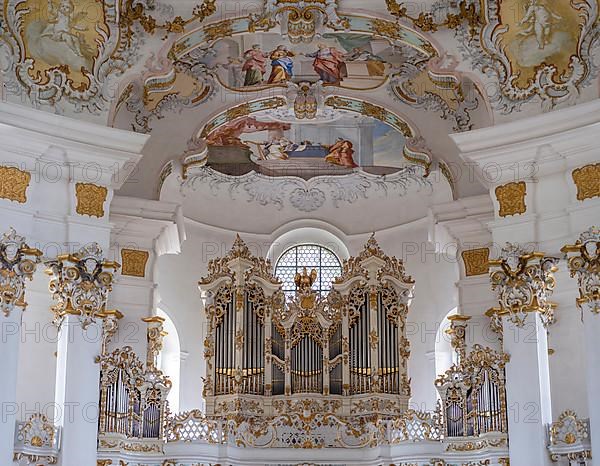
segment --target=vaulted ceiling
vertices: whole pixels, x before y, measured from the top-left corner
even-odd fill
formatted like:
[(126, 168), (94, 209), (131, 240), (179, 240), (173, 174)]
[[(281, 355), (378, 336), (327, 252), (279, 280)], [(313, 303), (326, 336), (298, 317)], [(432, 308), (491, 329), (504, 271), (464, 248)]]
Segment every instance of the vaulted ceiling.
[[(345, 176), (349, 183), (366, 183), (358, 178), (395, 173), (399, 170), (420, 167), (422, 178), (435, 171), (447, 182), (455, 198), (484, 192), (457, 154), (448, 134), (489, 126), (598, 98), (598, 5), (596, 0), (444, 0), (407, 3), (395, 0), (257, 0), (250, 2), (207, 0), (199, 4), (186, 0), (5, 0), (0, 23), (0, 65), (4, 99), (104, 125), (150, 134), (144, 157), (121, 194), (157, 199), (164, 182), (176, 169), (183, 179), (192, 168), (209, 167), (214, 176), (289, 176), (309, 179), (318, 175)], [(330, 165), (324, 167), (321, 159), (337, 141), (352, 140), (353, 149), (338, 151), (328, 158)], [(283, 170), (279, 160), (292, 154), (301, 157)]]

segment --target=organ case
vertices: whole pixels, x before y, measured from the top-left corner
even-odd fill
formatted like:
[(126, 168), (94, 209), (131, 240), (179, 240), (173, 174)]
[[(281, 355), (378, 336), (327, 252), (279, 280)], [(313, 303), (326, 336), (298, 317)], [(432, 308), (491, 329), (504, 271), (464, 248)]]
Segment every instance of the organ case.
[(385, 255), (373, 236), (359, 255), (344, 262), (342, 276), (335, 280), (332, 291), (324, 297), (312, 289), (316, 276), (316, 271), (300, 270), (295, 279), (297, 290), (295, 296), (287, 301), (268, 261), (253, 256), (244, 242), (238, 236), (231, 251), (225, 257), (210, 261), (208, 275), (198, 283), (204, 297), (207, 322), (207, 334), (204, 342), (207, 374), (203, 382), (207, 416), (227, 416), (239, 414), (250, 416), (275, 416), (286, 406), (301, 405), (307, 401), (320, 403), (334, 414), (344, 416), (380, 415), (386, 417), (396, 416), (407, 409), (410, 392), (407, 363), (410, 353), (405, 331), (405, 322), (415, 283), (405, 272), (403, 263), (398, 259)]

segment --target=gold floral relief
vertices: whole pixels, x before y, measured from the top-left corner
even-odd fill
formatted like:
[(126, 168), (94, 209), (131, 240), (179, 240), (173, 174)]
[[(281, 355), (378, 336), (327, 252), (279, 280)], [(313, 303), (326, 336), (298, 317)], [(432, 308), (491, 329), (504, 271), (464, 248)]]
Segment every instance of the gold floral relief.
[(149, 252), (144, 250), (124, 249), (121, 250), (122, 268), (121, 275), (143, 278), (145, 277), (146, 267), (149, 257)]
[(27, 202), (26, 192), (31, 180), (31, 173), (12, 167), (0, 166), (0, 198), (23, 203)]
[(77, 200), (76, 212), (80, 215), (84, 215), (102, 218), (105, 214), (104, 207), (108, 194), (108, 188), (89, 183), (76, 183), (76, 192), (75, 192)]
[(502, 217), (524, 214), (527, 209), (525, 200), (526, 196), (526, 182), (513, 182), (505, 185), (499, 186), (496, 188), (495, 193), (500, 207), (499, 212), (499, 216)]
[(33, 66), (27, 73), (36, 83), (47, 84), (50, 78), (49, 70), (61, 68), (69, 77), (73, 88), (83, 91), (90, 86), (89, 76), (94, 68), (94, 61), (98, 58), (100, 50), (110, 33), (106, 20), (103, 2), (98, 0), (84, 2), (68, 0), (25, 0), (18, 5), (17, 12), (22, 20), (21, 36), (25, 49), (25, 58), (32, 60)]
[(466, 250), (462, 252), (462, 256), (465, 268), (465, 273), (467, 277), (488, 274), (489, 270), (489, 248), (477, 248), (479, 249)]
[(577, 199), (580, 201), (596, 197), (600, 197), (600, 163), (589, 165), (577, 169), (572, 172), (573, 180), (577, 188)]

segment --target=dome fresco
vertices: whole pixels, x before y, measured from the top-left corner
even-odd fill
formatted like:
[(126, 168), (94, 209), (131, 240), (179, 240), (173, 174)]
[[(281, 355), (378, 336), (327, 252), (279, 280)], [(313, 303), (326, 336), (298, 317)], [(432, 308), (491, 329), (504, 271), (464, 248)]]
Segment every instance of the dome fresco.
[[(143, 183), (126, 183), (122, 193), (155, 199), (164, 180), (164, 168), (172, 161), (179, 163), (192, 153), (228, 174), (260, 173), (279, 176), (280, 160), (289, 161), (283, 170), (290, 176), (336, 175), (378, 166), (385, 169), (370, 171), (380, 175), (411, 164), (442, 173), (456, 197), (484, 191), (476, 181), (464, 182), (465, 167), (452, 147), (449, 134), (481, 128), (597, 98), (598, 6), (595, 0), (549, 2), (544, 0), (426, 1), (416, 6), (393, 0), (370, 1), (368, 11), (356, 0), (266, 1), (243, 5), (227, 0), (182, 1), (84, 2), (69, 0), (5, 0), (1, 21), (0, 62), (5, 99), (106, 125), (152, 135), (138, 171)], [(379, 132), (372, 137), (364, 121), (390, 122), (385, 113), (395, 116), (399, 135), (384, 133), (380, 123), (373, 123)]]

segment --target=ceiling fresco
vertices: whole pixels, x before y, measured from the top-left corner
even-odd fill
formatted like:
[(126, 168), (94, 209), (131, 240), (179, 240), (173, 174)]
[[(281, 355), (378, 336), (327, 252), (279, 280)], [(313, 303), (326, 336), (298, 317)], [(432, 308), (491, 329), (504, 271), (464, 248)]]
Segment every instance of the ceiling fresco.
[(484, 191), (459, 175), (463, 166), (447, 134), (479, 128), (598, 98), (598, 51), (599, 16), (597, 0), (425, 0), (418, 4), (392, 0), (343, 0), (260, 0), (242, 7), (232, 0), (4, 0), (0, 23), (0, 76), (4, 100), (151, 135), (138, 171), (143, 182), (125, 184), (123, 194), (156, 199), (167, 176), (178, 176), (183, 186), (191, 172), (235, 183), (252, 175), (309, 182), (324, 175), (364, 183), (360, 176), (385, 177), (411, 167), (424, 179), (434, 171), (446, 179), (455, 198)]

